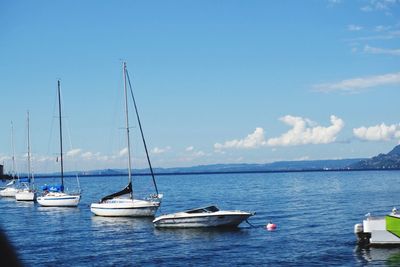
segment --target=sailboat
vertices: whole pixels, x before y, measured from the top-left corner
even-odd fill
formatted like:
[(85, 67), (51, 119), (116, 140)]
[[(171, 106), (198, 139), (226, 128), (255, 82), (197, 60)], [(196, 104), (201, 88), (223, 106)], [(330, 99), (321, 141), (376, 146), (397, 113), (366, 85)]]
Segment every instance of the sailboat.
[(6, 186), (6, 187), (1, 190), (0, 191), (0, 196), (3, 197), (15, 197), (16, 192), (17, 192), (16, 184), (16, 180), (15, 178), (17, 177), (16, 172), (15, 152), (14, 143), (14, 133), (13, 122), (11, 122), (11, 135), (12, 151), (13, 155), (12, 156), (12, 178), (13, 178)]
[[(126, 136), (128, 155), (128, 185), (122, 190), (113, 194), (104, 197), (97, 203), (91, 203), (91, 212), (98, 216), (117, 217), (153, 217), (161, 204), (162, 194), (159, 194), (158, 191), (150, 161), (144, 136), (141, 125), (135, 100), (133, 95), (129, 77), (126, 66), (126, 62), (123, 62), (123, 69), (124, 90), (125, 100), (125, 114)], [(130, 137), (129, 128), (128, 105), (127, 78), (128, 80), (133, 101), (139, 126), (142, 136), (143, 143), (145, 148), (147, 158), (152, 176), (156, 194), (152, 195), (146, 199), (135, 199), (133, 195), (132, 181), (131, 164)]]
[(63, 150), (62, 131), (61, 106), (60, 85), (60, 81), (58, 81), (58, 89), (59, 123), (60, 147), (60, 167), (61, 185), (49, 186), (45, 186), (41, 189), (43, 189), (43, 195), (38, 197), (37, 196), (37, 201), (41, 206), (54, 207), (76, 207), (79, 203), (81, 197), (80, 192), (76, 193), (68, 193), (64, 192), (64, 181), (63, 158)]
[(22, 188), (18, 189), (18, 190), (15, 195), (16, 200), (19, 201), (34, 201), (36, 197), (36, 191), (34, 187), (34, 177), (32, 173), (31, 166), (31, 160), (30, 139), (30, 133), (29, 114), (29, 110), (27, 113), (27, 126), (28, 132), (27, 136), (28, 150), (27, 156), (28, 160), (28, 177), (23, 180), (25, 178), (20, 178), (20, 184)]

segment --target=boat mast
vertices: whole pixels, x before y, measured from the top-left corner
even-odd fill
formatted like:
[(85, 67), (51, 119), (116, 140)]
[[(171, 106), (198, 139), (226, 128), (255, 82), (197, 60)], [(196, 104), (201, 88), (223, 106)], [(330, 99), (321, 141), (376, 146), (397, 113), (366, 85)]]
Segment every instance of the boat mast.
[(60, 143), (60, 156), (61, 180), (61, 187), (62, 193), (64, 190), (64, 182), (63, 163), (63, 151), (62, 132), (62, 122), (61, 105), (60, 86), (60, 80), (58, 80), (58, 93), (59, 111), (59, 125)]
[(27, 153), (28, 159), (28, 179), (29, 183), (31, 180), (31, 176), (33, 179), (31, 168), (31, 161), (30, 138), (30, 126), (29, 115), (29, 111), (27, 111), (27, 128), (28, 134), (27, 132), (28, 150), (28, 155)]
[(14, 132), (13, 123), (11, 120), (11, 137), (12, 153), (12, 176), (14, 181), (15, 179), (16, 173), (16, 169), (15, 154), (14, 137)]
[[(126, 71), (126, 62), (123, 62), (123, 72), (124, 84), (125, 104), (125, 108), (126, 128), (127, 139), (128, 159), (128, 179), (130, 186), (132, 183), (131, 162), (130, 142), (129, 124), (128, 109), (127, 90)], [(131, 190), (130, 195), (131, 199), (133, 199), (133, 193)]]

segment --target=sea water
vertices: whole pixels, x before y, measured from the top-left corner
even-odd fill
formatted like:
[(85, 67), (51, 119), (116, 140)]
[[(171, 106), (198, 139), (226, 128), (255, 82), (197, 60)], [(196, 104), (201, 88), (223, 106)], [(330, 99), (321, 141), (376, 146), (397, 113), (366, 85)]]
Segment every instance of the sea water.
[[(81, 178), (82, 198), (78, 208), (46, 208), (33, 203), (17, 202), (13, 199), (0, 198), (0, 225), (17, 251), (22, 263), (27, 266), (144, 266), (148, 265), (165, 266), (292, 266), (363, 266), (400, 265), (400, 249), (374, 248), (367, 249), (357, 247), (353, 230), (354, 224), (362, 222), (365, 214), (369, 212), (373, 215), (385, 215), (395, 206), (400, 207), (400, 171), (368, 171), (364, 172), (312, 172), (245, 174), (182, 175), (158, 176), (158, 189), (165, 195), (158, 215), (214, 204), (223, 209), (237, 209), (256, 212), (249, 220), (253, 227), (243, 222), (238, 229), (177, 229), (171, 230), (155, 229), (150, 218), (105, 218), (92, 215), (89, 206), (105, 195), (123, 188), (127, 184), (126, 177), (91, 177)], [(134, 177), (134, 187), (139, 194), (151, 185), (147, 176)], [(271, 232), (263, 228), (270, 220), (277, 225), (277, 230)], [(56, 181), (48, 178), (36, 179), (38, 186)], [(66, 184), (73, 188), (75, 180), (68, 177)]]

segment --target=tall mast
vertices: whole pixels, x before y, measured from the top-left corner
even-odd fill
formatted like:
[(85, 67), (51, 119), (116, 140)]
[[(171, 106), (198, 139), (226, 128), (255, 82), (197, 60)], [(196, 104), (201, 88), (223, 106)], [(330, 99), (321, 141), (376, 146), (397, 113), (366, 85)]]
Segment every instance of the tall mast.
[(29, 115), (29, 111), (27, 111), (27, 132), (28, 130), (27, 137), (28, 145), (27, 150), (28, 148), (28, 155), (27, 153), (28, 159), (28, 179), (30, 183), (31, 177), (33, 178), (32, 174), (31, 165), (31, 157), (30, 140), (30, 126)]
[[(127, 139), (128, 159), (128, 178), (129, 184), (132, 184), (131, 164), (131, 160), (130, 143), (129, 123), (128, 110), (127, 90), (126, 71), (126, 62), (123, 62), (123, 74), (124, 84), (125, 104), (125, 108), (126, 128)], [(132, 200), (133, 198), (133, 192), (131, 190), (130, 194)]]
[(13, 123), (11, 120), (11, 137), (12, 153), (12, 173), (13, 179), (15, 179), (16, 173), (16, 168), (15, 155), (14, 138), (14, 132)]
[(59, 125), (60, 143), (60, 155), (61, 177), (61, 181), (62, 191), (64, 191), (64, 182), (63, 163), (63, 151), (62, 132), (62, 120), (61, 105), (60, 86), (60, 80), (58, 80), (58, 93), (59, 111)]

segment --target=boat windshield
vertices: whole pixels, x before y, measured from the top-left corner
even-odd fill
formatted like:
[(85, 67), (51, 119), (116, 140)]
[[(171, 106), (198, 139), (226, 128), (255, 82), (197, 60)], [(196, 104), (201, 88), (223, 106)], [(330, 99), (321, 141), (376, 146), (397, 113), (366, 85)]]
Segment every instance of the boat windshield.
[(188, 213), (203, 213), (216, 212), (220, 210), (215, 206), (207, 206), (209, 207), (200, 208), (187, 211), (185, 212)]

